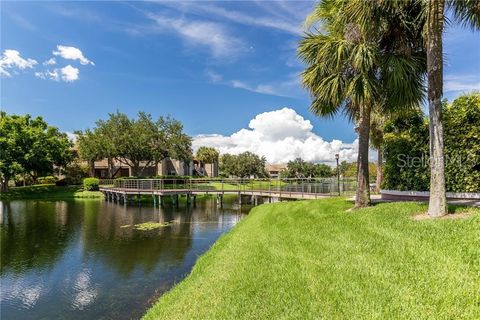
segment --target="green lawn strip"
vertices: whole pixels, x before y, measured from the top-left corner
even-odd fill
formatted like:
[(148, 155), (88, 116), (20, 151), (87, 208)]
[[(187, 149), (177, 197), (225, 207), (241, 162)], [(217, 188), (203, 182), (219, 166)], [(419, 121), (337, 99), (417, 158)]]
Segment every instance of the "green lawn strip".
[(286, 319), (309, 319), (314, 318), (337, 319), (449, 319), (458, 318), (471, 319), (480, 318), (480, 209), (471, 209), (474, 214), (464, 219), (414, 221), (409, 217), (426, 210), (426, 205), (415, 203), (389, 203), (350, 213), (344, 212), (352, 205), (341, 199), (277, 203), (257, 207), (229, 233), (221, 237), (206, 254), (201, 257), (188, 277), (160, 299), (146, 314), (145, 319)]
[(72, 199), (77, 198), (102, 199), (104, 196), (100, 191), (84, 191), (81, 186), (66, 186), (44, 185), (35, 185), (33, 186), (11, 188), (9, 191), (0, 193), (0, 199), (4, 200), (27, 199), (49, 199), (53, 200), (58, 199)]

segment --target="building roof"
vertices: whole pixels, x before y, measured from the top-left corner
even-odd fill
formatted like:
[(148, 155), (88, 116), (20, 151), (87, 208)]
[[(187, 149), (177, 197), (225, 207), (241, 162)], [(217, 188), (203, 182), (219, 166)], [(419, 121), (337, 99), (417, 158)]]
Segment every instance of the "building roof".
[(279, 172), (283, 170), (287, 169), (287, 165), (285, 164), (266, 164), (266, 170), (270, 172), (274, 171), (278, 171)]

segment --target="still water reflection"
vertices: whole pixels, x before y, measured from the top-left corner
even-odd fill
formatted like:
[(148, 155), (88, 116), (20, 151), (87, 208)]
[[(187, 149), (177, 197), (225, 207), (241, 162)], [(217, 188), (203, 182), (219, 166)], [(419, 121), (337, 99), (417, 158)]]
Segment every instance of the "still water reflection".
[[(192, 209), (180, 204), (180, 209), (127, 206), (101, 201), (22, 201), (0, 202), (1, 262), (1, 319), (135, 319), (140, 317), (156, 298), (186, 276), (199, 256), (209, 248), (221, 234), (233, 227), (250, 208), (246, 207), (239, 208), (233, 199), (224, 201), (224, 207), (219, 209), (213, 197), (198, 202)], [(136, 230), (128, 226), (150, 221), (161, 222), (171, 222), (170, 226), (146, 231)]]

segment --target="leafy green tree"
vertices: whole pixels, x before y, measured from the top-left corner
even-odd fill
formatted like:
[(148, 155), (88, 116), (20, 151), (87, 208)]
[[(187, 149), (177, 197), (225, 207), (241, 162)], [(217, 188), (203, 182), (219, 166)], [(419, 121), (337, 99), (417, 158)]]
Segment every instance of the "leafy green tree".
[(415, 110), (408, 114), (404, 114), (400, 117), (396, 117), (388, 120), (385, 125), (384, 144), (385, 163), (384, 168), (384, 186), (386, 189), (423, 191), (428, 190), (429, 182), (429, 176), (424, 166), (428, 158), (428, 123), (424, 118), (423, 113), (419, 110)]
[[(355, 178), (357, 175), (357, 167), (358, 167), (356, 162), (353, 162), (349, 163), (345, 161), (343, 161), (340, 165), (340, 173), (343, 177), (348, 178)], [(374, 181), (376, 178), (377, 167), (375, 163), (369, 162), (369, 181)], [(335, 171), (336, 173), (336, 168)]]
[(480, 92), (473, 93), (460, 96), (451, 103), (445, 102), (443, 107), (445, 130), (445, 154), (447, 162), (446, 165), (446, 190), (452, 192), (480, 192)]
[(331, 170), (333, 169), (329, 166), (325, 164), (320, 163), (315, 165), (315, 177), (319, 177), (324, 178), (333, 176), (335, 174), (335, 170)]
[(38, 176), (45, 176), (53, 173), (53, 165), (64, 166), (72, 159), (72, 153), (70, 149), (72, 145), (66, 134), (61, 132), (56, 128), (48, 125), (41, 117), (33, 118), (29, 115), (22, 116), (16, 115), (8, 115), (4, 112), (0, 112), (0, 174), (2, 181), (2, 189), (6, 190), (8, 186), (8, 181), (16, 174), (26, 174), (30, 176), (35, 183)]
[(430, 156), (431, 160), (430, 175), (430, 194), (428, 214), (435, 217), (445, 215), (448, 211), (446, 198), (445, 177), (444, 138), (444, 127), (442, 119), (443, 75), (443, 33), (444, 25), (447, 20), (445, 13), (446, 4), (451, 7), (454, 17), (460, 24), (467, 25), (474, 29), (480, 29), (480, 4), (478, 0), (431, 0), (425, 2), (424, 9), (424, 13), (427, 17), (426, 31), (426, 44), (428, 73), (428, 93), (430, 136)]
[(227, 176), (234, 176), (242, 178), (247, 178), (253, 176), (259, 178), (267, 177), (268, 175), (265, 168), (266, 162), (266, 157), (260, 157), (253, 153), (247, 151), (237, 155), (225, 154), (221, 156), (220, 161), (220, 168), (222, 175)]
[(90, 176), (94, 176), (94, 162), (101, 159), (105, 158), (105, 149), (103, 145), (104, 140), (99, 134), (88, 129), (84, 131), (86, 132), (78, 131), (75, 132), (77, 138), (76, 140), (76, 144), (78, 148), (78, 153), (81, 159), (83, 159), (87, 161), (89, 165), (89, 170)]
[[(480, 125), (480, 93), (473, 93), (461, 96), (450, 103), (444, 102), (442, 111), (445, 134), (445, 172), (446, 192), (480, 192)], [(429, 154), (429, 122), (420, 109), (410, 114), (387, 121), (385, 128), (385, 178), (384, 185), (386, 189), (401, 190), (427, 191), (430, 185)]]
[(219, 168), (221, 172), (221, 175), (227, 177), (236, 175), (238, 171), (236, 167), (237, 167), (237, 156), (229, 154), (224, 154), (220, 157), (219, 162)]
[(190, 161), (193, 157), (191, 144), (192, 142), (192, 138), (183, 132), (183, 126), (180, 121), (167, 117), (161, 117), (156, 121), (157, 129), (157, 134), (153, 144), (154, 152), (154, 160), (157, 164), (166, 157), (168, 157), (184, 161)]
[(342, 161), (339, 165), (340, 176), (341, 175), (345, 177), (346, 175), (346, 173), (349, 167), (349, 163), (346, 161)]
[(301, 178), (324, 177), (332, 177), (332, 169), (328, 165), (324, 164), (316, 164), (309, 162), (307, 162), (300, 158), (297, 158), (288, 162), (286, 170), (281, 172), (281, 176), (284, 178)]
[(197, 160), (198, 160), (203, 163), (217, 163), (219, 158), (219, 151), (212, 147), (208, 147), (202, 146), (197, 150), (196, 155)]
[(84, 178), (88, 177), (89, 175), (89, 167), (77, 161), (73, 161), (70, 163), (64, 168), (63, 173), (65, 176), (65, 184), (70, 185), (78, 185), (82, 183)]
[(139, 111), (137, 119), (131, 119), (125, 114), (118, 112), (109, 115), (108, 120), (100, 120), (96, 122), (96, 126), (92, 131), (88, 130), (83, 133), (79, 132), (79, 152), (85, 160), (92, 161), (103, 158), (109, 159), (109, 166), (111, 166), (111, 159), (115, 159), (131, 168), (134, 176), (141, 176), (145, 168), (159, 162), (168, 157), (186, 161), (192, 158), (191, 138), (183, 132), (183, 125), (178, 121), (169, 117), (159, 117), (155, 122), (150, 115)]
[(320, 23), (323, 28), (308, 33), (299, 43), (298, 54), (307, 66), (302, 75), (302, 83), (310, 91), (312, 98), (311, 109), (317, 116), (330, 117), (342, 112), (357, 124), (359, 139), (357, 178), (356, 208), (370, 204), (368, 158), (371, 112), (376, 108), (385, 112), (415, 106), (423, 96), (423, 75), (425, 71), (425, 55), (421, 35), (421, 26), (418, 22), (424, 19), (421, 13), (421, 5), (412, 1), (389, 1), (383, 0), (371, 2), (367, 5), (362, 1), (324, 0), (317, 5), (314, 11), (307, 19), (307, 25)]
[(307, 172), (307, 162), (300, 158), (297, 158), (287, 163), (287, 168), (281, 172), (281, 177), (284, 178), (301, 178), (308, 177), (311, 172)]
[(252, 176), (259, 178), (263, 178), (269, 176), (265, 169), (266, 161), (266, 157), (261, 157), (251, 152), (246, 152), (240, 153), (237, 157), (237, 168), (238, 170), (236, 176), (240, 177), (245, 178)]

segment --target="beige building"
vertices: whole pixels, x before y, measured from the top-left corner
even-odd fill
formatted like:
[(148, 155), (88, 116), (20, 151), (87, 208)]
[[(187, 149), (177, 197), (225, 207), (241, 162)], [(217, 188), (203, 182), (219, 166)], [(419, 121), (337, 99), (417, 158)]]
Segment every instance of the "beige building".
[(267, 164), (265, 168), (266, 170), (269, 174), (271, 178), (279, 178), (280, 176), (280, 172), (287, 169), (287, 165), (285, 164)]

